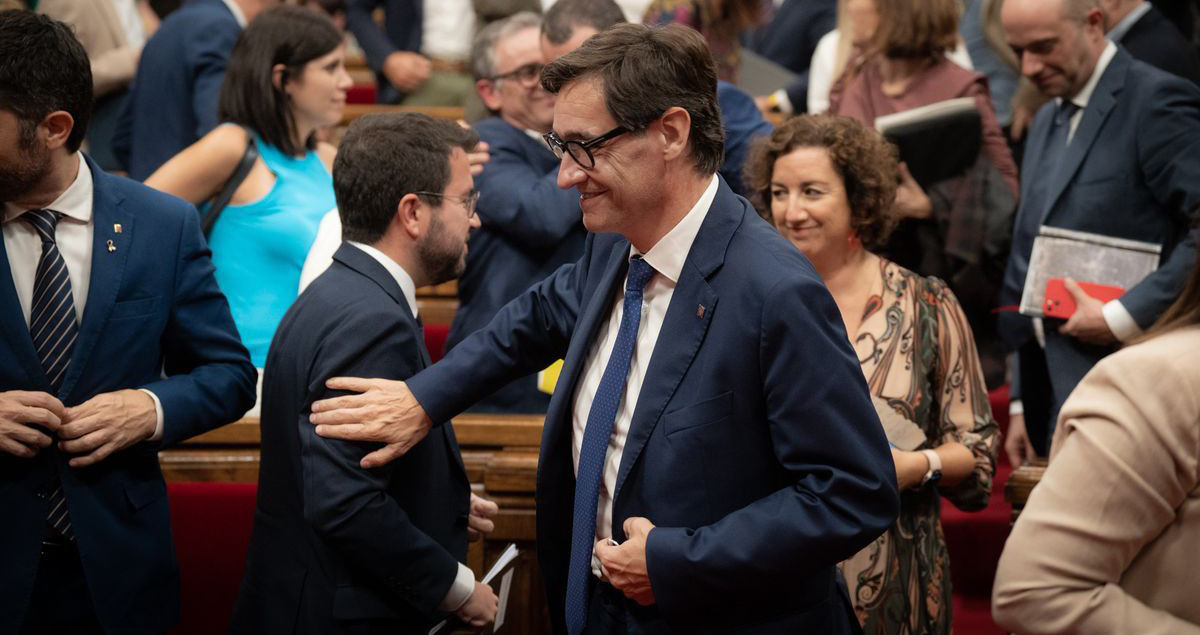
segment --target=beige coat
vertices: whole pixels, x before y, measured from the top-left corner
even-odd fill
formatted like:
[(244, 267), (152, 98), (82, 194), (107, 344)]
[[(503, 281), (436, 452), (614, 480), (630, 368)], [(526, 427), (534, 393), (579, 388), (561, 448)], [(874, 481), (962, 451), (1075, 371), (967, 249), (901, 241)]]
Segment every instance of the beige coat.
[(128, 46), (126, 35), (116, 11), (109, 0), (41, 0), (37, 8), (38, 12), (70, 25), (90, 58), (94, 92), (97, 98), (128, 85), (133, 80), (141, 49)]
[(1017, 521), (999, 563), (993, 597), (993, 613), (998, 623), (1018, 633), (1062, 633), (1164, 635), (1200, 634), (1200, 436), (1200, 327), (1188, 327), (1124, 349), (1101, 361), (1078, 386), (1063, 406), (1052, 448), (1049, 468)]

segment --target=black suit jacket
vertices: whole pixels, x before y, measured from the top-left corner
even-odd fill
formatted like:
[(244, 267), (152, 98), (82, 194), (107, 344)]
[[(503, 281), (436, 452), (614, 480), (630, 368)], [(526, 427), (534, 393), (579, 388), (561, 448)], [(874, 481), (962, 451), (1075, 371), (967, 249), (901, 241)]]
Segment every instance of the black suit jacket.
[(1200, 85), (1200, 55), (1196, 50), (1170, 21), (1157, 9), (1152, 6), (1146, 14), (1136, 22), (1118, 43), (1128, 51), (1134, 58)]
[(334, 395), (323, 384), (332, 375), (405, 379), (430, 364), (421, 332), (397, 283), (380, 263), (354, 245), (342, 244), (329, 269), (308, 287), (283, 318), (270, 349), (265, 370), (261, 430), (262, 457), (257, 506), (246, 571), (234, 612), (232, 633), (338, 633), (349, 620), (368, 621), (372, 633), (424, 633), (443, 616), (437, 609), (456, 578), (458, 563), (465, 560), (469, 488), (451, 425), (436, 426), (420, 444), (385, 468), (363, 470), (359, 459), (379, 445), (331, 440), (317, 436), (308, 418), (312, 401)]

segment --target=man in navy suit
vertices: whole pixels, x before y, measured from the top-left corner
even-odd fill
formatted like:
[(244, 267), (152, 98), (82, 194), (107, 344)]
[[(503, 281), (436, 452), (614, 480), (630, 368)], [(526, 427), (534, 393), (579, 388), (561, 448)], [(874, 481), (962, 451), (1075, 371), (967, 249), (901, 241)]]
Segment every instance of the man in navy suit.
[[(382, 103), (399, 103), (404, 96), (417, 90), (429, 77), (432, 70), (430, 61), (421, 55), (424, 14), (423, 0), (349, 0), (347, 7), (347, 25), (364, 51), (368, 64), (376, 73), (378, 88), (377, 102)], [(384, 11), (383, 29), (374, 21), (374, 11), (381, 6)]]
[(1200, 54), (1188, 39), (1152, 4), (1145, 0), (1103, 0), (1100, 5), (1104, 11), (1108, 38), (1125, 48), (1134, 58), (1200, 85)]
[(756, 30), (747, 39), (747, 47), (751, 50), (797, 74), (797, 79), (790, 85), (779, 89), (769, 98), (762, 98), (764, 105), (777, 105), (780, 110), (797, 114), (806, 112), (809, 70), (813, 54), (821, 38), (836, 27), (837, 0), (782, 0), (775, 8), (774, 13)]
[(118, 157), (126, 166), (131, 177), (140, 181), (145, 179), (169, 159), (196, 141), (218, 124), (218, 99), (230, 53), (244, 26), (263, 10), (278, 4), (280, 0), (189, 0), (178, 10), (168, 16), (144, 47), (126, 106), (120, 117), (113, 145)]
[(542, 85), (557, 96), (551, 144), (561, 156), (558, 185), (578, 189), (588, 235), (584, 256), (509, 303), (485, 329), (470, 337), (440, 362), (403, 383), (338, 377), (327, 386), (361, 393), (316, 402), (311, 419), (321, 436), (388, 442), (364, 458), (364, 468), (385, 463), (498, 384), (562, 357), (566, 361), (545, 421), (537, 479), (538, 555), (555, 629), (571, 633), (850, 633), (858, 626), (834, 566), (886, 530), (898, 511), (898, 496), (887, 444), (836, 306), (811, 265), (716, 175), (723, 152), (714, 63), (701, 36), (684, 26), (620, 25), (602, 32), (543, 70)]
[[(417, 315), (415, 288), (454, 279), (464, 268), (468, 228), (477, 225), (467, 152), (478, 142), (474, 132), (420, 115), (375, 115), (356, 120), (341, 143), (333, 174), (344, 239), (329, 268), (308, 287), (284, 317), (273, 341), (265, 368), (262, 415), (262, 461), (255, 521), (245, 575), (233, 617), (232, 632), (249, 634), (424, 633), (451, 612), (477, 627), (494, 620), (498, 600), (489, 586), (477, 582), (465, 564), (469, 507), (495, 512), (495, 505), (473, 501), (452, 426), (440, 426), (402, 458), (380, 470), (359, 470), (358, 462), (371, 446), (319, 438), (307, 420), (310, 403), (334, 393), (324, 387), (324, 379), (346, 373), (404, 380), (430, 364)], [(481, 516), (471, 518), (471, 527), (492, 522)]]
[(171, 538), (167, 494), (156, 456), (159, 450), (238, 418), (254, 401), (255, 372), (237, 334), (226, 299), (218, 289), (195, 209), (179, 200), (105, 173), (79, 152), (93, 101), (88, 58), (66, 25), (28, 12), (0, 12), (0, 197), (4, 214), (0, 282), (0, 502), (5, 517), (0, 532), (0, 633), (163, 633), (174, 625), (179, 617), (179, 574)]
[(1001, 304), (1014, 305), (1020, 301), (1034, 239), (1042, 225), (1154, 243), (1163, 246), (1158, 269), (1118, 299), (1103, 304), (1067, 283), (1079, 307), (1069, 321), (1035, 321), (1015, 313), (1004, 313), (999, 325), (1003, 336), (1017, 353), (1013, 382), (1014, 413), (1006, 448), (1015, 465), (1033, 453), (1045, 454), (1060, 406), (1078, 382), (1099, 359), (1152, 324), (1174, 300), (1196, 255), (1188, 230), (1193, 212), (1200, 203), (1200, 91), (1196, 85), (1136, 60), (1104, 37), (1104, 18), (1095, 0), (1006, 0), (1001, 16), (1008, 40), (1021, 59), (1022, 73), (1053, 99), (1039, 111), (1030, 130), (1022, 172), (1024, 176), (1012, 250), (1005, 274)]

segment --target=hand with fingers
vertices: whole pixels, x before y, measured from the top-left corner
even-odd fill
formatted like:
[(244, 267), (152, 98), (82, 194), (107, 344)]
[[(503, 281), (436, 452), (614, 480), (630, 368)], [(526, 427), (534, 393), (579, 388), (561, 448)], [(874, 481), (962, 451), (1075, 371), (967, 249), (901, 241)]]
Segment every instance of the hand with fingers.
[(494, 530), (495, 525), (492, 519), (498, 512), (498, 505), (494, 502), (478, 496), (472, 492), (470, 496), (470, 504), (468, 522), (468, 534), (470, 539), (474, 540)]
[(58, 399), (48, 393), (14, 390), (0, 392), (0, 451), (17, 457), (30, 458), (52, 443), (52, 438), (46, 432), (53, 434), (58, 432), (66, 415), (66, 409)]
[[(483, 172), (485, 164), (490, 161), (490, 147), (487, 142), (480, 140), (471, 152), (467, 156), (471, 174), (474, 178)], [(457, 122), (460, 126), (466, 129), (471, 129), (470, 125), (464, 120), (459, 119)]]
[(467, 602), (455, 613), (461, 620), (470, 626), (477, 628), (483, 627), (495, 620), (499, 606), (498, 598), (490, 586), (481, 582), (476, 582), (474, 591)]
[(1004, 445), (1010, 464), (1014, 467), (1020, 467), (1027, 461), (1037, 456), (1029, 438), (1025, 425), (1023, 414), (1011, 414)]
[(619, 545), (611, 545), (607, 539), (598, 541), (594, 547), (594, 552), (600, 563), (606, 579), (614, 588), (641, 605), (648, 606), (656, 603), (648, 574), (646, 551), (646, 543), (649, 533), (655, 527), (648, 519), (640, 517), (629, 517), (623, 524), (627, 540)]
[(1117, 342), (1115, 335), (1111, 331), (1103, 312), (1104, 302), (1089, 295), (1073, 280), (1069, 278), (1064, 281), (1064, 286), (1071, 295), (1076, 304), (1076, 310), (1071, 316), (1059, 329), (1060, 333), (1071, 336), (1088, 343), (1103, 345), (1113, 344)]
[(360, 463), (363, 468), (372, 468), (384, 465), (404, 454), (427, 435), (434, 424), (403, 381), (338, 377), (326, 381), (326, 387), (332, 390), (359, 393), (320, 400), (313, 403), (309, 422), (315, 425), (317, 434), (327, 438), (384, 443), (385, 447), (365, 455)]
[(157, 425), (157, 414), (153, 398), (141, 390), (126, 389), (97, 395), (82, 404), (67, 409), (63, 424), (58, 432), (60, 450), (75, 456), (68, 461), (69, 466), (76, 468), (90, 466), (105, 459), (114, 453), (153, 436)]

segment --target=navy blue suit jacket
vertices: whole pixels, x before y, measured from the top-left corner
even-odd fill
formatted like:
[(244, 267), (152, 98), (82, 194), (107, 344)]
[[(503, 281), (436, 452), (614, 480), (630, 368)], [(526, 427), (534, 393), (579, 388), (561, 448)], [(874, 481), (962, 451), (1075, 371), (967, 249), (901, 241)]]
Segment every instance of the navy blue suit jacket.
[(772, 132), (772, 126), (762, 116), (751, 97), (733, 85), (723, 81), (717, 81), (717, 98), (725, 131), (725, 158), (720, 170), (721, 175), (735, 192), (742, 195), (747, 193), (742, 181), (742, 171), (752, 143), (757, 137), (768, 135)]
[[(1188, 232), (1192, 212), (1200, 203), (1200, 90), (1193, 84), (1134, 59), (1120, 48), (1101, 77), (1061, 162), (1055, 166), (1040, 165), (1051, 130), (1056, 104), (1052, 100), (1036, 116), (1029, 133), (1022, 170), (1021, 197), (1002, 293), (1002, 305), (1017, 305), (1023, 288), (1034, 238), (1042, 225), (1057, 227), (1162, 244), (1164, 253), (1158, 270), (1126, 292), (1120, 300), (1141, 328), (1147, 328), (1175, 300), (1196, 257), (1195, 245)], [(1046, 338), (1045, 356), (1052, 386), (1050, 425), (1059, 407), (1087, 371), (1111, 349), (1081, 343), (1050, 329)], [(1010, 347), (1019, 348), (1033, 337), (1030, 319), (1014, 313), (1002, 313), (1000, 329)], [(1020, 396), (1019, 376), (1015, 377), (1014, 397)]]
[[(640, 392), (618, 474), (614, 498), (613, 537), (623, 541), (622, 523), (631, 516), (643, 516), (659, 526), (648, 535), (648, 566), (657, 605), (648, 611), (680, 633), (727, 632), (739, 625), (763, 633), (848, 633), (854, 620), (844, 593), (835, 588), (835, 565), (881, 534), (896, 517), (899, 505), (893, 464), (864, 380), (832, 298), (807, 260), (723, 183), (684, 264)], [(554, 623), (562, 630), (574, 489), (571, 443), (573, 398), (589, 352), (625, 277), (630, 246), (620, 235), (591, 234), (582, 257), (508, 304), (486, 328), (464, 341), (440, 363), (413, 377), (408, 386), (433, 420), (446, 419), (510, 377), (525, 374), (561, 356), (566, 362), (546, 418), (537, 478), (538, 553)]]
[(798, 114), (806, 110), (809, 69), (812, 56), (821, 38), (836, 27), (836, 0), (784, 0), (767, 23), (762, 26), (748, 38), (747, 45), (750, 49), (800, 76), (791, 86), (786, 87), (788, 97)]
[(1119, 42), (1134, 58), (1200, 85), (1200, 53), (1159, 10), (1151, 6), (1148, 12), (1134, 24)]
[(131, 179), (144, 180), (168, 160), (218, 125), (218, 105), (220, 90), (231, 51), (242, 29), (222, 0), (192, 0), (168, 16), (144, 47), (125, 108), (121, 115), (113, 143), (118, 157), (127, 167)]
[[(389, 84), (382, 71), (385, 60), (391, 53), (399, 51), (419, 53), (422, 45), (423, 11), (423, 0), (349, 0), (347, 7), (347, 25), (363, 50), (369, 67), (375, 70), (378, 88), (376, 100), (380, 103), (398, 103), (404, 96)], [(378, 7), (383, 7), (385, 19), (382, 31), (374, 21), (373, 13)]]
[(396, 281), (381, 264), (359, 248), (343, 242), (328, 270), (310, 285), (285, 315), (272, 343), (265, 370), (261, 427), (262, 453), (255, 521), (244, 579), (233, 617), (232, 632), (249, 634), (336, 633), (345, 620), (368, 620), (378, 633), (424, 633), (443, 616), (436, 609), (449, 590), (466, 555), (469, 486), (451, 425), (437, 426), (403, 457), (378, 470), (362, 470), (358, 461), (378, 445), (330, 440), (317, 436), (308, 418), (312, 401), (335, 395), (323, 385), (327, 378), (346, 375), (404, 379), (430, 364), (421, 332)]
[[(490, 160), (475, 181), (480, 197), (478, 210), (482, 226), (471, 234), (466, 269), (458, 282), (459, 307), (447, 338), (447, 351), (487, 324), (503, 306), (564, 264), (575, 261), (582, 253), (586, 231), (582, 225), (578, 191), (560, 189), (556, 183), (560, 162), (542, 141), (533, 139), (527, 133), (496, 117), (474, 125), (481, 139), (490, 145)], [(544, 413), (549, 402), (549, 395), (538, 390), (535, 376), (519, 378), (475, 405), (472, 410), (481, 412)]]
[[(0, 528), (3, 565), (0, 569), (0, 633), (15, 633), (23, 619), (33, 586), (48, 505), (47, 492), (53, 473), (61, 479), (82, 563), (98, 617), (106, 631), (132, 634), (164, 632), (177, 622), (179, 576), (170, 529), (166, 489), (158, 463), (157, 451), (240, 417), (253, 404), (256, 373), (235, 329), (226, 299), (217, 287), (195, 209), (182, 201), (101, 171), (88, 159), (94, 182), (93, 215), (94, 236), (89, 288), (77, 342), (58, 397), (66, 406), (75, 406), (100, 393), (143, 387), (160, 399), (164, 417), (162, 441), (138, 443), (88, 468), (69, 468), (66, 456), (51, 446), (30, 460), (0, 454), (0, 505), (6, 517)], [(40, 366), (15, 290), (4, 246), (0, 241), (0, 360), (0, 390), (53, 391)], [(116, 251), (106, 249), (110, 239)]]

